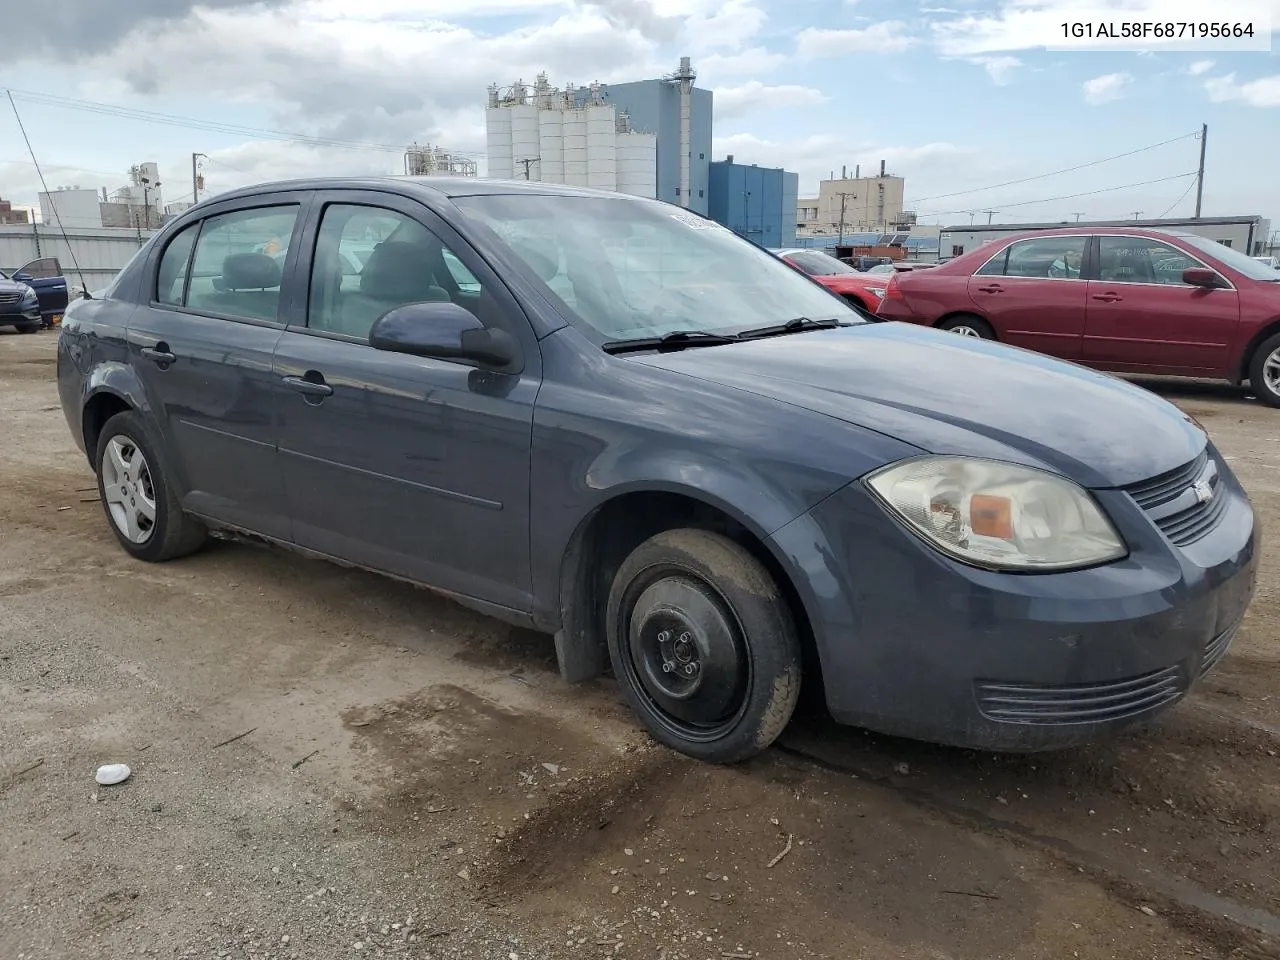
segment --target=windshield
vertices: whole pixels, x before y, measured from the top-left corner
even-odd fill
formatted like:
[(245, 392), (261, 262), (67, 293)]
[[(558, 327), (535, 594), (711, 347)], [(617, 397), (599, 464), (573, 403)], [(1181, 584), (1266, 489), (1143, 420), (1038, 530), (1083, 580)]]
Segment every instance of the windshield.
[(1204, 237), (1183, 235), (1178, 238), (1189, 246), (1218, 260), (1226, 266), (1250, 279), (1269, 282), (1280, 282), (1280, 273), (1264, 264), (1242, 253), (1213, 240)]
[(788, 254), (787, 259), (805, 272), (813, 276), (824, 276), (855, 273), (859, 272), (853, 267), (827, 254), (817, 251), (805, 251)]
[(521, 194), (459, 197), (453, 201), (471, 219), (488, 228), (536, 274), (567, 311), (570, 321), (579, 320), (600, 342), (655, 337), (678, 331), (731, 334), (800, 317), (857, 322), (861, 320), (844, 302), (808, 280), (770, 254), (715, 223), (668, 204), (635, 199)]

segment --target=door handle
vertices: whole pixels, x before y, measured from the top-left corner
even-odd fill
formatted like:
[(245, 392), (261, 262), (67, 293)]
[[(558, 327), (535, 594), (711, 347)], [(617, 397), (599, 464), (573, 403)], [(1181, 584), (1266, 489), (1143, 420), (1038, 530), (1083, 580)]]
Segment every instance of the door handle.
[(1003, 288), (998, 285), (988, 285), (990, 286), (979, 287), (978, 290), (985, 293), (1003, 293)]
[(153, 347), (143, 347), (140, 352), (143, 356), (151, 360), (162, 367), (174, 363), (177, 358), (175, 354), (169, 351), (167, 345), (162, 342)]
[(1106, 293), (1108, 294), (1094, 295), (1093, 294), (1092, 299), (1103, 302), (1109, 303), (1122, 301), (1123, 298), (1113, 293)]
[(333, 388), (321, 380), (314, 380), (301, 377), (286, 376), (282, 378), (285, 385), (291, 389), (305, 396), (312, 397), (326, 397), (333, 394)]

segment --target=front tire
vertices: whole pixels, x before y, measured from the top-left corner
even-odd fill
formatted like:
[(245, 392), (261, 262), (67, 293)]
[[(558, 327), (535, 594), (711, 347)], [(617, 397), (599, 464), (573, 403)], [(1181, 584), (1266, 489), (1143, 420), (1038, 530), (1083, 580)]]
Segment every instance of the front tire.
[(149, 562), (162, 562), (192, 553), (205, 543), (207, 531), (203, 524), (182, 512), (174, 485), (143, 418), (133, 410), (111, 416), (100, 432), (95, 457), (100, 498), (110, 527), (123, 548), (135, 558)]
[(734, 763), (764, 751), (782, 732), (795, 710), (801, 684), (801, 651), (795, 625), (784, 596), (765, 567), (743, 547), (721, 535), (693, 528), (661, 532), (643, 543), (620, 565), (607, 601), (607, 640), (614, 673), (630, 706), (657, 741), (694, 758), (715, 763)]
[(1273, 407), (1280, 407), (1280, 333), (1276, 333), (1262, 342), (1255, 351), (1250, 361), (1249, 372), (1250, 384), (1255, 395), (1261, 402)]
[(980, 317), (972, 315), (960, 315), (948, 319), (938, 324), (938, 329), (964, 336), (992, 340), (996, 339), (995, 333), (989, 323)]
[(28, 323), (24, 324), (16, 325), (17, 332), (21, 334), (33, 334), (39, 332), (41, 329), (41, 323)]

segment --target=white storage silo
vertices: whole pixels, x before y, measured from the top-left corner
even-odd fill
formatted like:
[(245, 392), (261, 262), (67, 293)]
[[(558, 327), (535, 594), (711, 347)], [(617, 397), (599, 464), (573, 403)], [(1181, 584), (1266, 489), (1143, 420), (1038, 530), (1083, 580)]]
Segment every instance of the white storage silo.
[(612, 105), (586, 107), (587, 138), (588, 186), (596, 189), (615, 190), (617, 186), (617, 148), (618, 140), (616, 110)]
[(511, 106), (512, 178), (517, 179), (540, 180), (539, 147), (539, 124), (537, 107), (530, 103)]
[(491, 107), (486, 109), (486, 133), (487, 177), (499, 179), (509, 179), (513, 177), (513, 162), (510, 107)]
[(564, 183), (564, 145), (563, 140), (564, 114), (557, 103), (555, 108), (538, 110), (539, 134), (539, 180), (551, 183)]
[(617, 179), (616, 188), (618, 192), (654, 199), (657, 195), (656, 182), (657, 139), (655, 134), (629, 132), (617, 134)]
[(587, 112), (581, 109), (564, 110), (563, 117), (564, 184), (576, 186), (588, 186), (588, 143)]

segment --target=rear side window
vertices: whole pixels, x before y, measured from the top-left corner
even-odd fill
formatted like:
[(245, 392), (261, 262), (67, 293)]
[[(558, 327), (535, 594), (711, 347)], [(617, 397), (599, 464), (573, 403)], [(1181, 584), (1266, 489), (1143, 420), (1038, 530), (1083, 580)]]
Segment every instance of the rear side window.
[(978, 271), (976, 275), (989, 276), (1001, 276), (1046, 279), (1079, 279), (1087, 238), (1082, 236), (1070, 237), (1049, 237), (1030, 239), (1013, 243), (1003, 252)]
[(205, 219), (197, 240), (190, 265), (185, 304), (188, 308), (234, 318), (275, 321), (277, 317), (284, 266), (298, 213), (297, 204), (238, 211)]
[(197, 222), (185, 228), (170, 241), (161, 258), (156, 284), (156, 299), (159, 303), (178, 306), (182, 304), (193, 248), (200, 224)]

